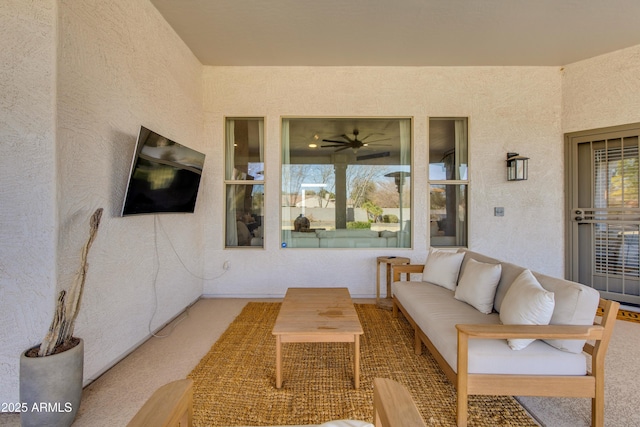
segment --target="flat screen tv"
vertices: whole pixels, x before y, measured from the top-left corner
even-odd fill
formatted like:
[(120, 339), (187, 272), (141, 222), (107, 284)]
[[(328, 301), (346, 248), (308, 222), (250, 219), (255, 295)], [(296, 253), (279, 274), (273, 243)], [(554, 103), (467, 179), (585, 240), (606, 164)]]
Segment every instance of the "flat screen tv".
[(141, 126), (130, 171), (129, 180), (122, 212), (122, 216), (141, 214), (170, 213), (190, 213), (194, 212), (205, 156), (204, 154), (177, 143), (146, 128)]

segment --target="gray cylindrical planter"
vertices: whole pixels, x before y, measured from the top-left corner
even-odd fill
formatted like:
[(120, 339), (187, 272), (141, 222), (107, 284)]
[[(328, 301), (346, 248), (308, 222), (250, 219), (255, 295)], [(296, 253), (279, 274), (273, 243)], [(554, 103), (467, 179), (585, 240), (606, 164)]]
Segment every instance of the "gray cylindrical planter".
[(44, 357), (27, 357), (26, 352), (22, 353), (20, 361), (20, 401), (23, 406), (21, 414), (21, 425), (25, 427), (30, 426), (70, 426), (73, 422), (79, 407), (82, 393), (83, 375), (84, 343), (81, 338), (79, 344), (64, 352)]

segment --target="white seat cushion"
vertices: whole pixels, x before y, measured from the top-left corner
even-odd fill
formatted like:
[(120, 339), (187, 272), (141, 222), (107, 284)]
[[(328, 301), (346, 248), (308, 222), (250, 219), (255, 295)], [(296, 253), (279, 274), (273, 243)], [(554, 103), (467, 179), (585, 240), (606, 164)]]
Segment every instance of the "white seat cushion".
[[(483, 314), (471, 306), (453, 298), (453, 292), (442, 287), (416, 281), (412, 282), (394, 282), (395, 291), (394, 295), (437, 349), (452, 369), (457, 372), (457, 333), (456, 324), (500, 324), (498, 313)], [(579, 354), (560, 351), (540, 340), (534, 342), (521, 351), (513, 352), (505, 340), (470, 339), (468, 373), (544, 375), (586, 375), (586, 357), (584, 353)]]

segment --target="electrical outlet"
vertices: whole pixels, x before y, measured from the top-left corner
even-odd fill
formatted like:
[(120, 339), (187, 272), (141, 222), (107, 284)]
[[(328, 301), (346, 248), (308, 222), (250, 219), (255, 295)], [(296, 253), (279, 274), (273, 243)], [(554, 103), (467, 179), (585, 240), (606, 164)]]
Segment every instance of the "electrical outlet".
[(223, 269), (225, 270), (229, 270), (230, 268), (230, 263), (229, 261), (225, 261), (223, 264)]

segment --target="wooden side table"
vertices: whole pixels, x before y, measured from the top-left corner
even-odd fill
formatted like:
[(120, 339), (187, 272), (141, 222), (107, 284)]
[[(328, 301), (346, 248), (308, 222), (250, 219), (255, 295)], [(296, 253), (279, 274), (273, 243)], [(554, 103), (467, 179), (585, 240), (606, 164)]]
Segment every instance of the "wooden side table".
[[(392, 308), (392, 304), (391, 300), (392, 296), (391, 289), (391, 274), (393, 265), (410, 264), (410, 259), (406, 257), (381, 256), (377, 257), (376, 272), (376, 305), (381, 308), (390, 309)], [(380, 296), (380, 264), (386, 264), (386, 298), (381, 300)]]

